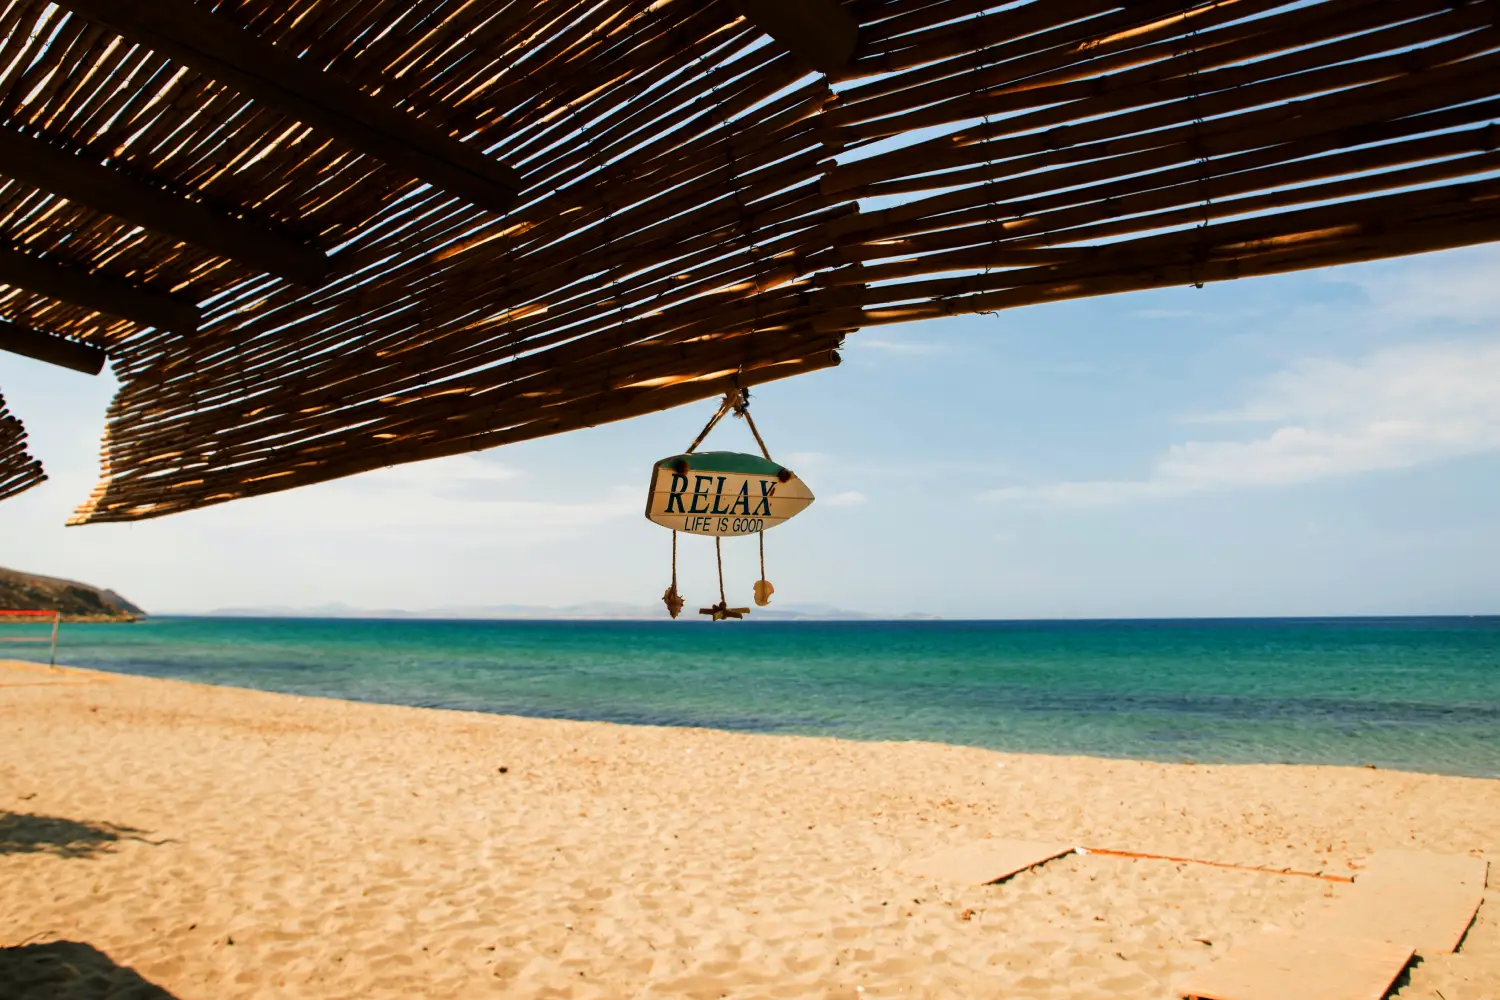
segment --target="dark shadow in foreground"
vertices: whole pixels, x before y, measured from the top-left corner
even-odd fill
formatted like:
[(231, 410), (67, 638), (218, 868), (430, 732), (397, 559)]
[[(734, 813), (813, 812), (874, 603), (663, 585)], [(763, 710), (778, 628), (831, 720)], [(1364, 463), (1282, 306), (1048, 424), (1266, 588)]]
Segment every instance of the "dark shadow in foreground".
[(145, 979), (128, 967), (120, 966), (102, 952), (88, 944), (68, 940), (0, 949), (0, 996), (10, 1000), (160, 1000), (176, 1000), (174, 995)]
[[(1401, 994), (1409, 986), (1413, 973), (1424, 961), (1420, 955), (1414, 955), (1396, 978), (1383, 996), (1383, 1000), (1393, 1000)], [(1439, 992), (1438, 996), (1443, 996)]]
[(96, 823), (49, 816), (11, 812), (0, 810), (0, 856), (24, 853), (44, 853), (66, 858), (87, 858), (108, 850), (121, 841), (132, 840), (150, 843), (142, 835), (144, 831), (108, 823)]

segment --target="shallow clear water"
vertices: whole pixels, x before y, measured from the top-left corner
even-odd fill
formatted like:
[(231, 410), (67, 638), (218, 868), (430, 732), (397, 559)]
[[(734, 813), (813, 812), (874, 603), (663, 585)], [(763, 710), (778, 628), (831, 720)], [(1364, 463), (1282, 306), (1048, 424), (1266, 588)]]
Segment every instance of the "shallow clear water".
[[(514, 714), (886, 740), (930, 740), (1026, 752), (1075, 753), (1168, 760), (1358, 764), (1489, 777), (1500, 777), (1500, 618), (1039, 622), (676, 623), (164, 618), (135, 625), (63, 626), (58, 662), (107, 670), (311, 695)], [(0, 654), (45, 660), (45, 646), (8, 645)]]

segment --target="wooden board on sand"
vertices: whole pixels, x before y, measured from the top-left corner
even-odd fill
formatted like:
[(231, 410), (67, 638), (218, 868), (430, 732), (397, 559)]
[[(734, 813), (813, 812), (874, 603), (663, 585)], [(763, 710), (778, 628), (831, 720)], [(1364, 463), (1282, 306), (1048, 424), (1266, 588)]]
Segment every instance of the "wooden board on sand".
[(1383, 889), (1410, 889), (1425, 890), (1440, 886), (1455, 888), (1473, 888), (1482, 891), (1486, 885), (1488, 864), (1486, 860), (1465, 855), (1444, 855), (1404, 850), (1381, 850), (1374, 853), (1364, 869), (1356, 877), (1355, 884), (1360, 887), (1377, 887)]
[(1365, 870), (1357, 876), (1353, 888), (1329, 904), (1313, 922), (1327, 932), (1410, 946), (1421, 952), (1450, 953), (1458, 949), (1482, 902), (1487, 872), (1487, 861), (1463, 855), (1440, 855), (1408, 851), (1381, 851), (1373, 855)]
[(899, 870), (908, 874), (971, 885), (983, 885), (1001, 881), (1022, 871), (1073, 851), (1073, 847), (1059, 844), (1000, 839), (987, 839), (976, 843), (903, 864)]
[(1227, 957), (1188, 975), (1178, 984), (1177, 995), (1195, 1000), (1381, 1000), (1413, 956), (1411, 947), (1331, 935), (1294, 933), (1279, 931), (1265, 931), (1238, 947)]

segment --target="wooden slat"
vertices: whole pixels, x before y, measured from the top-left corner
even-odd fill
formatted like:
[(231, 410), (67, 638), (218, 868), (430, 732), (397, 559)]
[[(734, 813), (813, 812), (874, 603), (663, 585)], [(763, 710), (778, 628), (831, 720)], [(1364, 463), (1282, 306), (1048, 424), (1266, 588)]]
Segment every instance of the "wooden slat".
[(51, 298), (149, 326), (185, 334), (196, 333), (199, 320), (198, 308), (171, 296), (99, 274), (89, 274), (74, 268), (54, 264), (11, 249), (0, 248), (0, 282)]
[(382, 161), (451, 194), (496, 213), (510, 210), (522, 185), (516, 172), (408, 114), (369, 96), (343, 80), (271, 45), (189, 0), (64, 0), (63, 6), (139, 44), (186, 65)]
[(1417, 891), (1400, 891), (1376, 888), (1358, 888), (1310, 917), (1334, 934), (1401, 945), (1426, 954), (1444, 954), (1456, 951), (1465, 937), (1483, 899), (1483, 888), (1437, 886)]
[(1184, 977), (1177, 986), (1176, 995), (1194, 1000), (1381, 1000), (1412, 958), (1412, 948), (1310, 932), (1264, 931), (1235, 947), (1229, 956)]
[(1375, 852), (1358, 875), (1356, 886), (1396, 891), (1424, 890), (1442, 887), (1483, 891), (1486, 887), (1489, 865), (1485, 859), (1468, 855), (1445, 855), (1422, 851), (1390, 849)]
[(102, 369), (106, 359), (105, 351), (97, 346), (47, 333), (4, 320), (0, 320), (0, 351), (5, 351), (86, 374), (97, 375)]
[(1451, 953), (1459, 948), (1483, 900), (1488, 862), (1481, 858), (1394, 850), (1377, 852), (1356, 878), (1353, 889), (1339, 896), (1312, 918), (1335, 933), (1410, 946), (1425, 954)]
[(169, 193), (132, 176), (11, 129), (0, 128), (0, 173), (153, 231), (196, 245), (216, 255), (229, 258), (254, 271), (277, 275), (307, 286), (318, 286), (330, 275), (330, 263), (323, 253), (307, 244), (242, 219), (227, 216), (196, 201)]

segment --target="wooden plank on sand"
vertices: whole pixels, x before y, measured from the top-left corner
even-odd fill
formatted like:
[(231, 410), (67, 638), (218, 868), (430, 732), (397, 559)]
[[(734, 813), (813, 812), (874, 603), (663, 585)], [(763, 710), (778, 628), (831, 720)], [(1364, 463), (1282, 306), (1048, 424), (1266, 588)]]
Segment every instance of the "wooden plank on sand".
[(1445, 855), (1403, 850), (1382, 850), (1374, 853), (1363, 871), (1357, 875), (1355, 884), (1360, 887), (1427, 890), (1436, 887), (1485, 889), (1488, 865), (1486, 860), (1465, 855)]
[(1333, 933), (1410, 946), (1421, 952), (1450, 953), (1458, 949), (1482, 902), (1487, 872), (1487, 861), (1462, 855), (1440, 855), (1408, 851), (1377, 851), (1350, 891), (1328, 905), (1319, 926)]
[(1264, 931), (1224, 959), (1188, 975), (1178, 984), (1177, 995), (1194, 1000), (1381, 1000), (1412, 957), (1413, 949), (1405, 946), (1346, 937), (1302, 934), (1279, 931)]
[(977, 843), (904, 864), (898, 869), (908, 874), (972, 885), (981, 885), (995, 883), (1072, 851), (1073, 847), (1059, 844), (1000, 839), (987, 839)]

